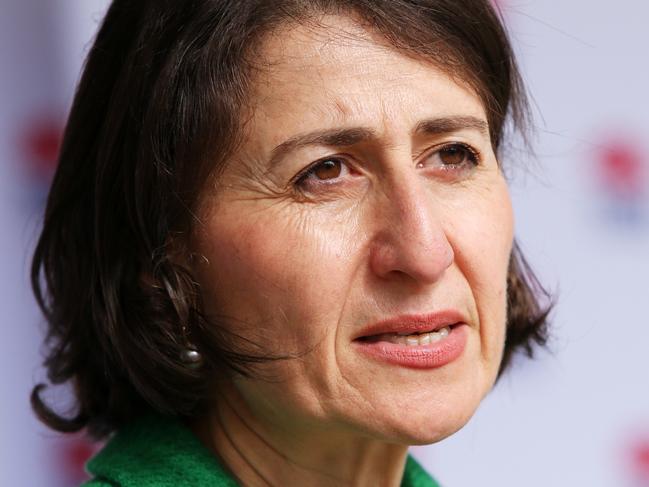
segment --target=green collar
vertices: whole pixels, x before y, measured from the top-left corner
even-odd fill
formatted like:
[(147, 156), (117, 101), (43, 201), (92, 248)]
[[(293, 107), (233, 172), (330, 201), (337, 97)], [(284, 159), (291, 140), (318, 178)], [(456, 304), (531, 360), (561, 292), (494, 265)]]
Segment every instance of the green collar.
[[(217, 460), (181, 422), (173, 418), (151, 415), (142, 418), (130, 425), (121, 429), (94, 458), (87, 463), (87, 470), (95, 477), (87, 486), (113, 485), (124, 487), (159, 487), (200, 486), (237, 487), (237, 483), (224, 469)], [(413, 458), (408, 456), (401, 487), (439, 487), (437, 483), (431, 478)]]

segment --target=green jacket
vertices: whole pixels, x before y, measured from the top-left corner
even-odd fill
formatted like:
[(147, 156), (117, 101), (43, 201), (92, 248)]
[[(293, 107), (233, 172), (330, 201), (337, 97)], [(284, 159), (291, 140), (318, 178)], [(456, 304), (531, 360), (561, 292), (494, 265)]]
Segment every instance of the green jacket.
[[(229, 487), (238, 487), (237, 483), (224, 469), (217, 460), (181, 422), (175, 419), (152, 415), (147, 416), (120, 430), (85, 467), (94, 478), (83, 485), (87, 487)], [(413, 458), (409, 455), (401, 487), (440, 487), (437, 483), (425, 472)]]

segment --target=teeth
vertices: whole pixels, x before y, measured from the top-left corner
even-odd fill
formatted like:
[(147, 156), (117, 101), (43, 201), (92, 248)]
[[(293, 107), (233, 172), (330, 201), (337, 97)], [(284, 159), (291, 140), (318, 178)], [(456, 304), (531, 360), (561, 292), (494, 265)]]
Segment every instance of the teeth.
[(407, 347), (408, 346), (414, 346), (419, 345), (419, 338), (416, 336), (406, 336), (405, 338)]
[(450, 328), (447, 326), (435, 332), (431, 332), (427, 333), (406, 335), (400, 334), (387, 334), (377, 337), (382, 341), (387, 341), (391, 343), (409, 346), (419, 346), (437, 342), (448, 336), (450, 332)]

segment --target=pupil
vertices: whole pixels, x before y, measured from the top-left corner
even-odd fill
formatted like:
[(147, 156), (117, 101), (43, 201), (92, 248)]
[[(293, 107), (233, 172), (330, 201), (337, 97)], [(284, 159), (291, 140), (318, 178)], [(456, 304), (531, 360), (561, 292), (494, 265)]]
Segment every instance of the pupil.
[(466, 156), (466, 150), (460, 147), (448, 147), (440, 151), (440, 157), (443, 163), (449, 165), (457, 165), (461, 164), (464, 160)]
[(329, 161), (324, 161), (316, 167), (314, 172), (317, 177), (322, 180), (330, 179), (335, 178), (339, 176), (341, 172), (341, 165), (339, 161), (327, 160)]

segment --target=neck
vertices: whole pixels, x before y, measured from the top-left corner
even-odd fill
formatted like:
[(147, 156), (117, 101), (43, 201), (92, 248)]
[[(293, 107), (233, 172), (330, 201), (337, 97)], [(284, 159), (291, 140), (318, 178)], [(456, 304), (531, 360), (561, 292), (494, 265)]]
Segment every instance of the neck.
[(290, 485), (328, 486), (339, 485), (398, 487), (402, 479), (407, 453), (407, 446), (382, 442), (345, 431), (337, 431), (333, 428), (320, 429), (292, 422), (288, 427), (269, 427), (268, 422), (259, 421), (235, 392), (231, 388), (226, 394), (220, 395), (218, 403), (209, 415), (195, 422), (191, 427), (204, 444), (218, 457), (243, 486), (262, 487)]

